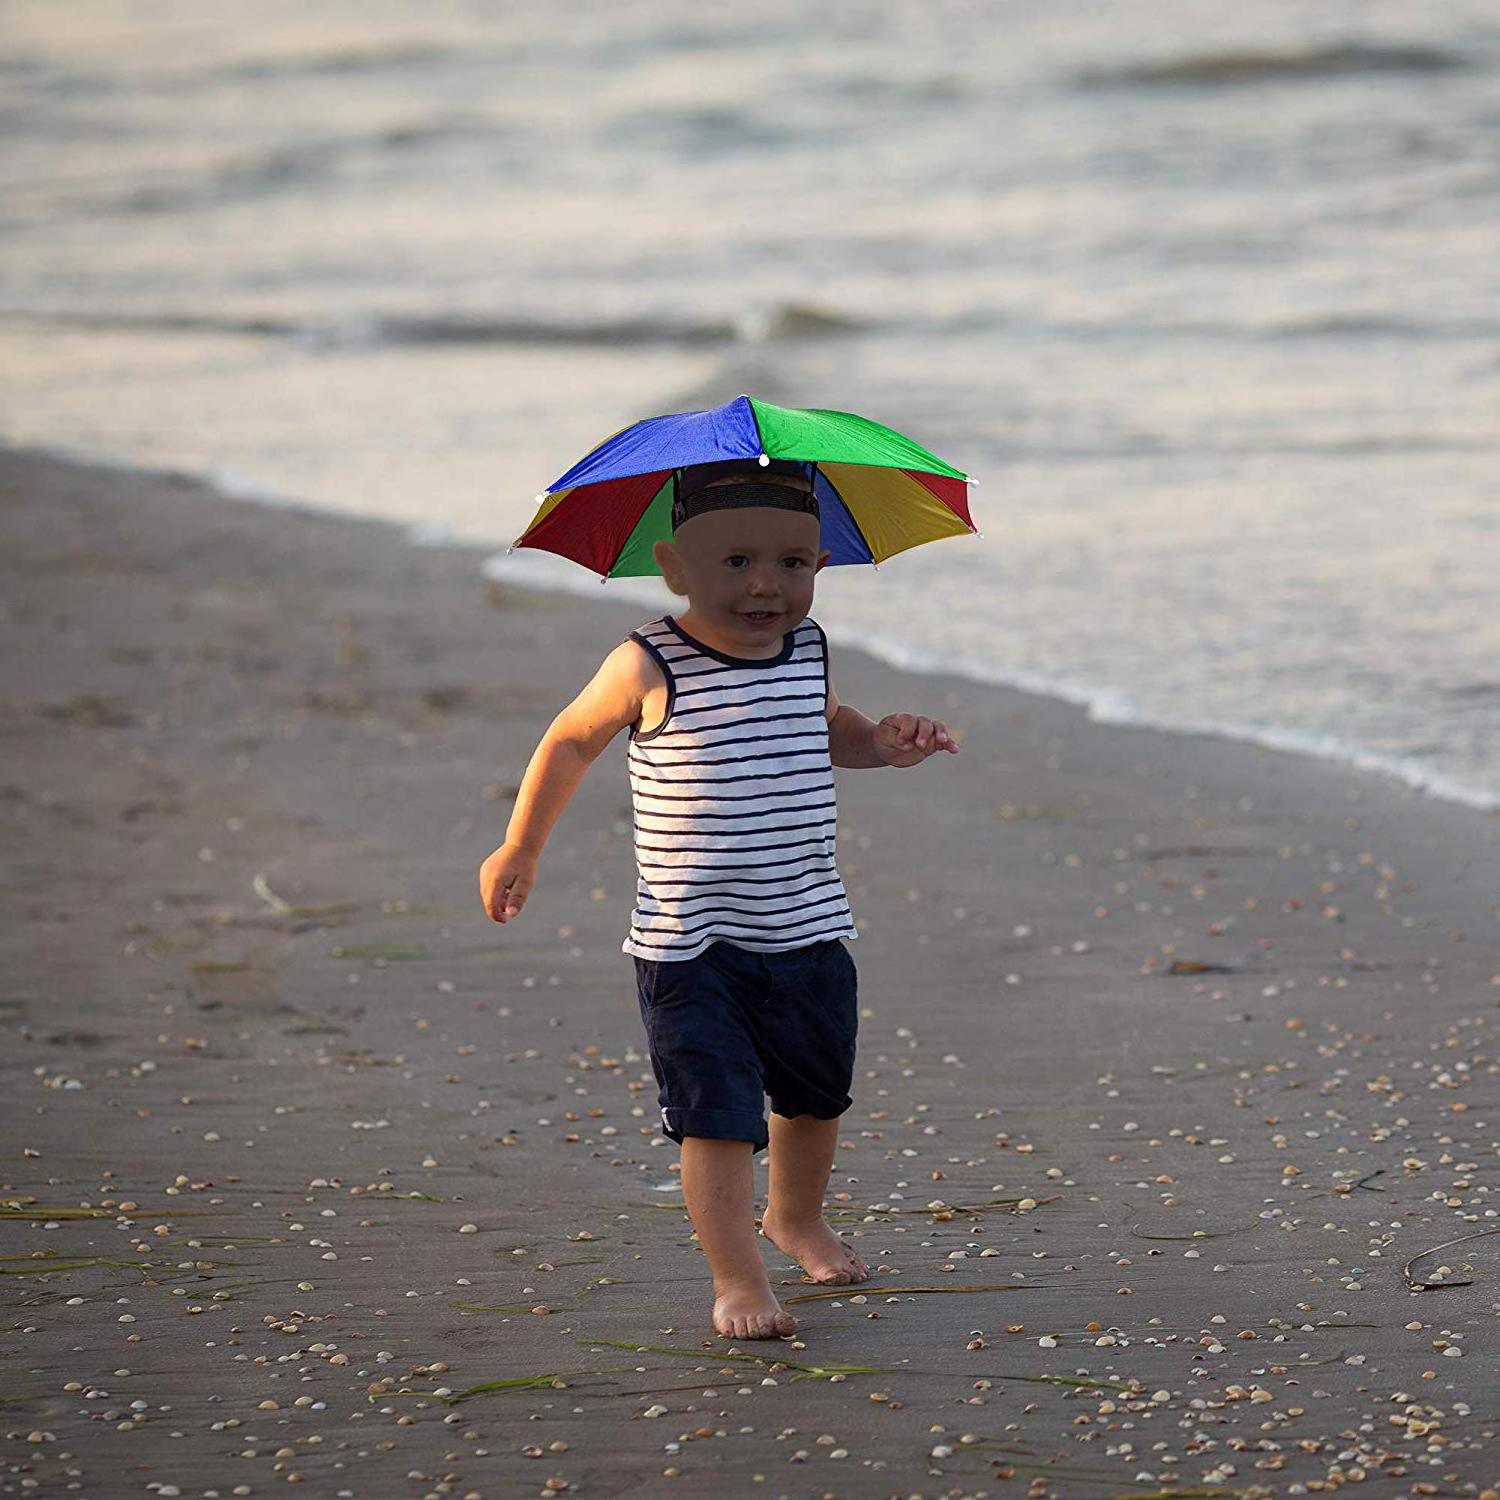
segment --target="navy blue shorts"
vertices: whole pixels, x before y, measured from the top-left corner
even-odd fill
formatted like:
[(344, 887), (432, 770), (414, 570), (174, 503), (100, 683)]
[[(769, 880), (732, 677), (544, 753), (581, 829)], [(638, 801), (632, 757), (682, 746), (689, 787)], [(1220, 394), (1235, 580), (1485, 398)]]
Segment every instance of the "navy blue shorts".
[(661, 962), (635, 957), (638, 997), (659, 1092), (663, 1135), (680, 1144), (685, 1136), (750, 1141), (757, 1153), (769, 1144), (763, 1097), (777, 1115), (835, 1118), (850, 1107), (858, 1013), (856, 968), (842, 940), (831, 939), (784, 952), (754, 952), (720, 940), (693, 959)]

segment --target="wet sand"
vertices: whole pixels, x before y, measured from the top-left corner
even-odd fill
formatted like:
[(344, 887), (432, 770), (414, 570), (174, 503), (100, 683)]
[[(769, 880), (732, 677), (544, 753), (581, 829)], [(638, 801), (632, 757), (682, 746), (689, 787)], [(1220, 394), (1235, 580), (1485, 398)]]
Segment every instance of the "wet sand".
[(837, 655), (836, 689), (868, 714), (920, 708), (948, 719), (965, 751), (914, 770), (841, 772), (840, 857), (857, 919), (863, 1017), (856, 1084), (830, 1192), (834, 1221), (878, 1271), (867, 1286), (815, 1289), (767, 1245), (772, 1281), (802, 1325), (794, 1342), (732, 1345), (711, 1335), (707, 1270), (682, 1211), (621, 943), (633, 887), (623, 747), (610, 747), (558, 825), (525, 916), (502, 930), (480, 913), (475, 876), (539, 733), (644, 610), (488, 586), (473, 550), (413, 548), (386, 526), (223, 502), (187, 479), (112, 473), (12, 452), (0, 457), (3, 594), (3, 1166), (4, 1378), (0, 1494), (261, 1495), (298, 1480), (317, 1496), (704, 1495), (871, 1496), (1304, 1494), (1358, 1483), (1363, 1494), (1493, 1495), (1500, 1462), (1495, 1344), (1500, 1292), (1495, 1176), (1500, 821), (1349, 770), (1248, 746), (1089, 722), (1070, 705)]

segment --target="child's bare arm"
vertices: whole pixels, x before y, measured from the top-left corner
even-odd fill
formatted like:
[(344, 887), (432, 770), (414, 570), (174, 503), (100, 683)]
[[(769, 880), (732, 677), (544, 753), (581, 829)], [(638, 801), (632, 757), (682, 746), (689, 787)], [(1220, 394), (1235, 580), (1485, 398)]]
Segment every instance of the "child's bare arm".
[(849, 768), (869, 768), (888, 765), (902, 767), (914, 765), (940, 751), (957, 754), (960, 748), (943, 722), (925, 717), (899, 713), (888, 715), (876, 724), (850, 705), (840, 703), (830, 685), (826, 715), (829, 725), (830, 754), (833, 765)]
[(646, 692), (661, 679), (660, 670), (637, 644), (627, 640), (613, 651), (584, 690), (554, 719), (533, 754), (519, 788), (504, 842), (480, 867), (480, 897), (488, 916), (501, 924), (520, 913), (534, 882), (537, 862), (551, 830), (593, 761), (620, 730), (638, 721)]

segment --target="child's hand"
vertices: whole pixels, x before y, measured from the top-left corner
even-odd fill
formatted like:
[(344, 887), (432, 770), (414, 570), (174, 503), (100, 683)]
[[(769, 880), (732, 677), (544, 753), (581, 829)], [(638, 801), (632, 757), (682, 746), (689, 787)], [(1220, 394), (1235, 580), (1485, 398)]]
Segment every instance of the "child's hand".
[(938, 751), (959, 752), (958, 745), (943, 722), (908, 714), (889, 714), (874, 726), (873, 742), (876, 752), (886, 764), (899, 767), (913, 766)]
[(479, 882), (481, 901), (487, 914), (495, 921), (503, 924), (520, 913), (535, 879), (536, 856), (514, 845), (506, 843), (489, 855), (480, 867)]

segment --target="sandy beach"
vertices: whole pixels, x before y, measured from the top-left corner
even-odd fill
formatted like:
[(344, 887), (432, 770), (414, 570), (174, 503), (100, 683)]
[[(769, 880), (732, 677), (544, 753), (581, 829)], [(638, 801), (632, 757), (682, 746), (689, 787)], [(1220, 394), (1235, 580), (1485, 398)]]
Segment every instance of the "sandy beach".
[(1226, 741), (1098, 724), (1058, 701), (837, 655), (834, 687), (863, 712), (929, 711), (959, 731), (964, 752), (911, 772), (841, 771), (839, 853), (860, 934), (860, 1059), (828, 1206), (877, 1273), (858, 1289), (814, 1288), (767, 1246), (772, 1283), (801, 1324), (794, 1342), (732, 1345), (711, 1335), (707, 1270), (680, 1203), (621, 941), (634, 889), (623, 745), (600, 760), (557, 828), (525, 916), (502, 930), (480, 912), (475, 878), (541, 730), (643, 610), (486, 584), (479, 549), (410, 546), (396, 526), (224, 501), (191, 479), (101, 470), (13, 451), (0, 455), (4, 876), (0, 1293), (6, 1300), (0, 1494), (219, 1496), (273, 1493), (290, 1481), (319, 1496), (1079, 1496), (1497, 1495), (1496, 1331), (1500, 819), (1332, 765)]

